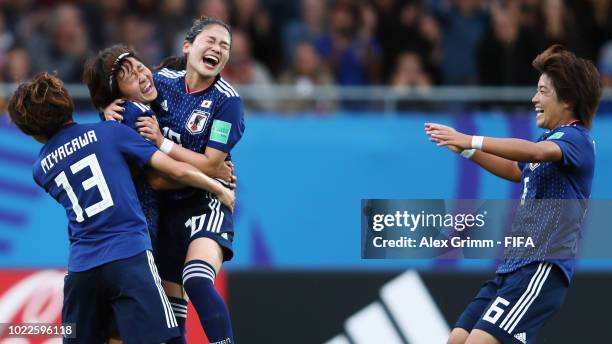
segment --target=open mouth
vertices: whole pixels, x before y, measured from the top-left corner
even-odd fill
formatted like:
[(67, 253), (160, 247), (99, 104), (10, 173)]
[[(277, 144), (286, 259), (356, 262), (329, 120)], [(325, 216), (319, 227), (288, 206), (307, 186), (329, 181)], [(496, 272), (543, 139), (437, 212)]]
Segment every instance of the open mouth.
[(537, 107), (535, 107), (536, 117), (539, 117), (544, 114), (544, 110), (540, 107), (535, 106)]
[(151, 82), (147, 82), (145, 86), (142, 90), (143, 94), (147, 94), (151, 92), (153, 90), (153, 86)]
[(210, 55), (205, 55), (203, 59), (204, 64), (210, 67), (210, 68), (214, 68), (219, 64), (219, 60), (216, 56)]

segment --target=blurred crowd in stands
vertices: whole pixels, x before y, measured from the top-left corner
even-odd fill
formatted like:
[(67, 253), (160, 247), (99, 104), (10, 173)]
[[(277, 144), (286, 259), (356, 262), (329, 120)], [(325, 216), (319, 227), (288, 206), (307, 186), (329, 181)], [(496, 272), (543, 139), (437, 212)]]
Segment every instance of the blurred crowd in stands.
[(0, 75), (3, 82), (18, 82), (41, 70), (55, 71), (67, 82), (79, 83), (85, 58), (108, 46), (120, 42), (133, 46), (147, 64), (154, 66), (166, 56), (180, 54), (184, 34), (194, 18), (203, 15), (219, 18), (231, 24), (233, 31), (231, 59), (223, 74), (233, 84), (265, 86), (274, 83), (289, 84), (306, 91), (316, 85), (390, 85), (399, 88), (439, 85), (534, 85), (538, 78), (531, 66), (532, 58), (552, 43), (562, 43), (580, 55), (596, 62), (608, 87), (612, 85), (612, 0), (291, 0), (85, 0), (81, 1), (25, 0), (5, 0), (0, 2)]

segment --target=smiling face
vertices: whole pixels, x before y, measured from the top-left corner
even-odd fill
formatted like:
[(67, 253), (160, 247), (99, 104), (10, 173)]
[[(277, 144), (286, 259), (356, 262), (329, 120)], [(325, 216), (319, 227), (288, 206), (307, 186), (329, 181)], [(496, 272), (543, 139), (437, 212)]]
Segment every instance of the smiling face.
[(570, 105), (567, 103), (559, 100), (550, 78), (546, 74), (542, 74), (539, 80), (536, 93), (532, 99), (536, 113), (536, 123), (539, 128), (553, 129), (561, 125), (565, 124), (573, 119)]
[(230, 33), (222, 26), (216, 24), (212, 24), (205, 27), (200, 34), (197, 35), (192, 44), (185, 40), (183, 47), (183, 53), (187, 55), (187, 73), (189, 74), (194, 71), (203, 79), (208, 79), (213, 78), (222, 71), (229, 59), (231, 40)]
[(132, 57), (129, 57), (122, 62), (121, 67), (116, 76), (120, 94), (125, 98), (129, 100), (146, 104), (150, 103), (156, 99), (157, 95), (157, 91), (153, 82), (152, 73), (143, 63)]

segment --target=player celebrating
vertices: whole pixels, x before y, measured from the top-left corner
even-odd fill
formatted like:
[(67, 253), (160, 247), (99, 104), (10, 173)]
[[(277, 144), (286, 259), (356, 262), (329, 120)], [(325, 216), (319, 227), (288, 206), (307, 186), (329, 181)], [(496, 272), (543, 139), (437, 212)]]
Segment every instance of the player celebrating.
[[(243, 105), (238, 93), (219, 76), (229, 59), (231, 40), (231, 32), (228, 25), (219, 20), (202, 17), (194, 22), (187, 34), (183, 46), (184, 56), (169, 58), (153, 76), (158, 94), (153, 106), (159, 117), (159, 125), (154, 118), (140, 118), (141, 133), (176, 159), (192, 164), (207, 174), (216, 177), (223, 177), (225, 161), (230, 159), (230, 151), (240, 139), (244, 130)], [(232, 259), (233, 223), (231, 212), (212, 195), (191, 188), (165, 192), (161, 195), (159, 232), (160, 240), (164, 244), (159, 246), (159, 260), (160, 274), (164, 280), (172, 282), (166, 284), (166, 291), (176, 302), (181, 295), (183, 287), (194, 305), (210, 342), (234, 343), (233, 335), (227, 306), (214, 287), (214, 281), (224, 261)], [(116, 102), (105, 110), (106, 118), (122, 118), (115, 111), (120, 110)], [(163, 137), (158, 126), (163, 128)]]
[(512, 226), (512, 233), (542, 238), (544, 244), (527, 253), (513, 248), (498, 268), (496, 277), (486, 283), (458, 320), (448, 342), (453, 343), (533, 343), (541, 327), (561, 306), (572, 277), (577, 246), (591, 188), (594, 169), (594, 143), (589, 133), (602, 92), (598, 71), (590, 61), (579, 58), (561, 46), (553, 45), (534, 59), (533, 65), (541, 74), (532, 102), (535, 106), (537, 127), (548, 129), (535, 143), (518, 139), (504, 139), (466, 135), (446, 126), (432, 123), (425, 124), (425, 131), (438, 146), (445, 146), (468, 158), (499, 177), (524, 184), (523, 195)]
[(127, 127), (115, 123), (77, 124), (72, 119), (73, 103), (61, 80), (46, 73), (39, 73), (29, 82), (21, 84), (9, 100), (8, 109), (12, 121), (26, 134), (44, 144), (34, 165), (34, 181), (66, 209), (70, 244), (68, 273), (65, 279), (62, 319), (63, 323), (77, 323), (76, 338), (64, 341), (78, 343), (103, 343), (108, 336), (108, 320), (111, 313), (115, 314), (119, 328), (126, 343), (161, 343), (180, 335), (168, 301), (163, 292), (151, 252), (151, 246), (144, 217), (138, 203), (128, 167), (128, 160), (142, 166), (147, 164), (184, 183), (213, 191), (231, 207), (234, 200), (233, 193), (188, 164), (174, 161)]

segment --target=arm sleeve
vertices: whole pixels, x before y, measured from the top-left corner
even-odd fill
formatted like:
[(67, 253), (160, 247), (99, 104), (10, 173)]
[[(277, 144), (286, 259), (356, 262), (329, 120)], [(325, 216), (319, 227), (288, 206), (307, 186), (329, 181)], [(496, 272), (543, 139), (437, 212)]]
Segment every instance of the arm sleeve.
[(229, 153), (231, 150), (241, 138), (244, 132), (245, 127), (244, 120), (244, 114), (243, 103), (239, 97), (232, 97), (227, 99), (219, 106), (218, 113), (214, 118), (211, 126), (210, 137), (207, 146), (217, 149), (224, 152)]
[(559, 146), (562, 152), (562, 158), (561, 162), (563, 166), (570, 166), (577, 167), (581, 165), (582, 161), (582, 156), (589, 150), (589, 142), (587, 138), (582, 135), (578, 129), (571, 127), (565, 127), (559, 128), (546, 139), (553, 142)]
[(124, 109), (123, 115), (123, 119), (122, 123), (131, 128), (137, 131), (137, 129), (135, 125), (138, 117), (147, 116), (151, 117), (155, 113), (147, 106), (141, 104), (137, 104), (130, 101), (126, 101), (123, 106), (125, 110)]
[(150, 142), (146, 140), (133, 130), (124, 125), (112, 122), (108, 122), (116, 126), (112, 129), (114, 140), (122, 154), (128, 159), (136, 163), (141, 167), (149, 162), (153, 154), (157, 151), (157, 147)]

